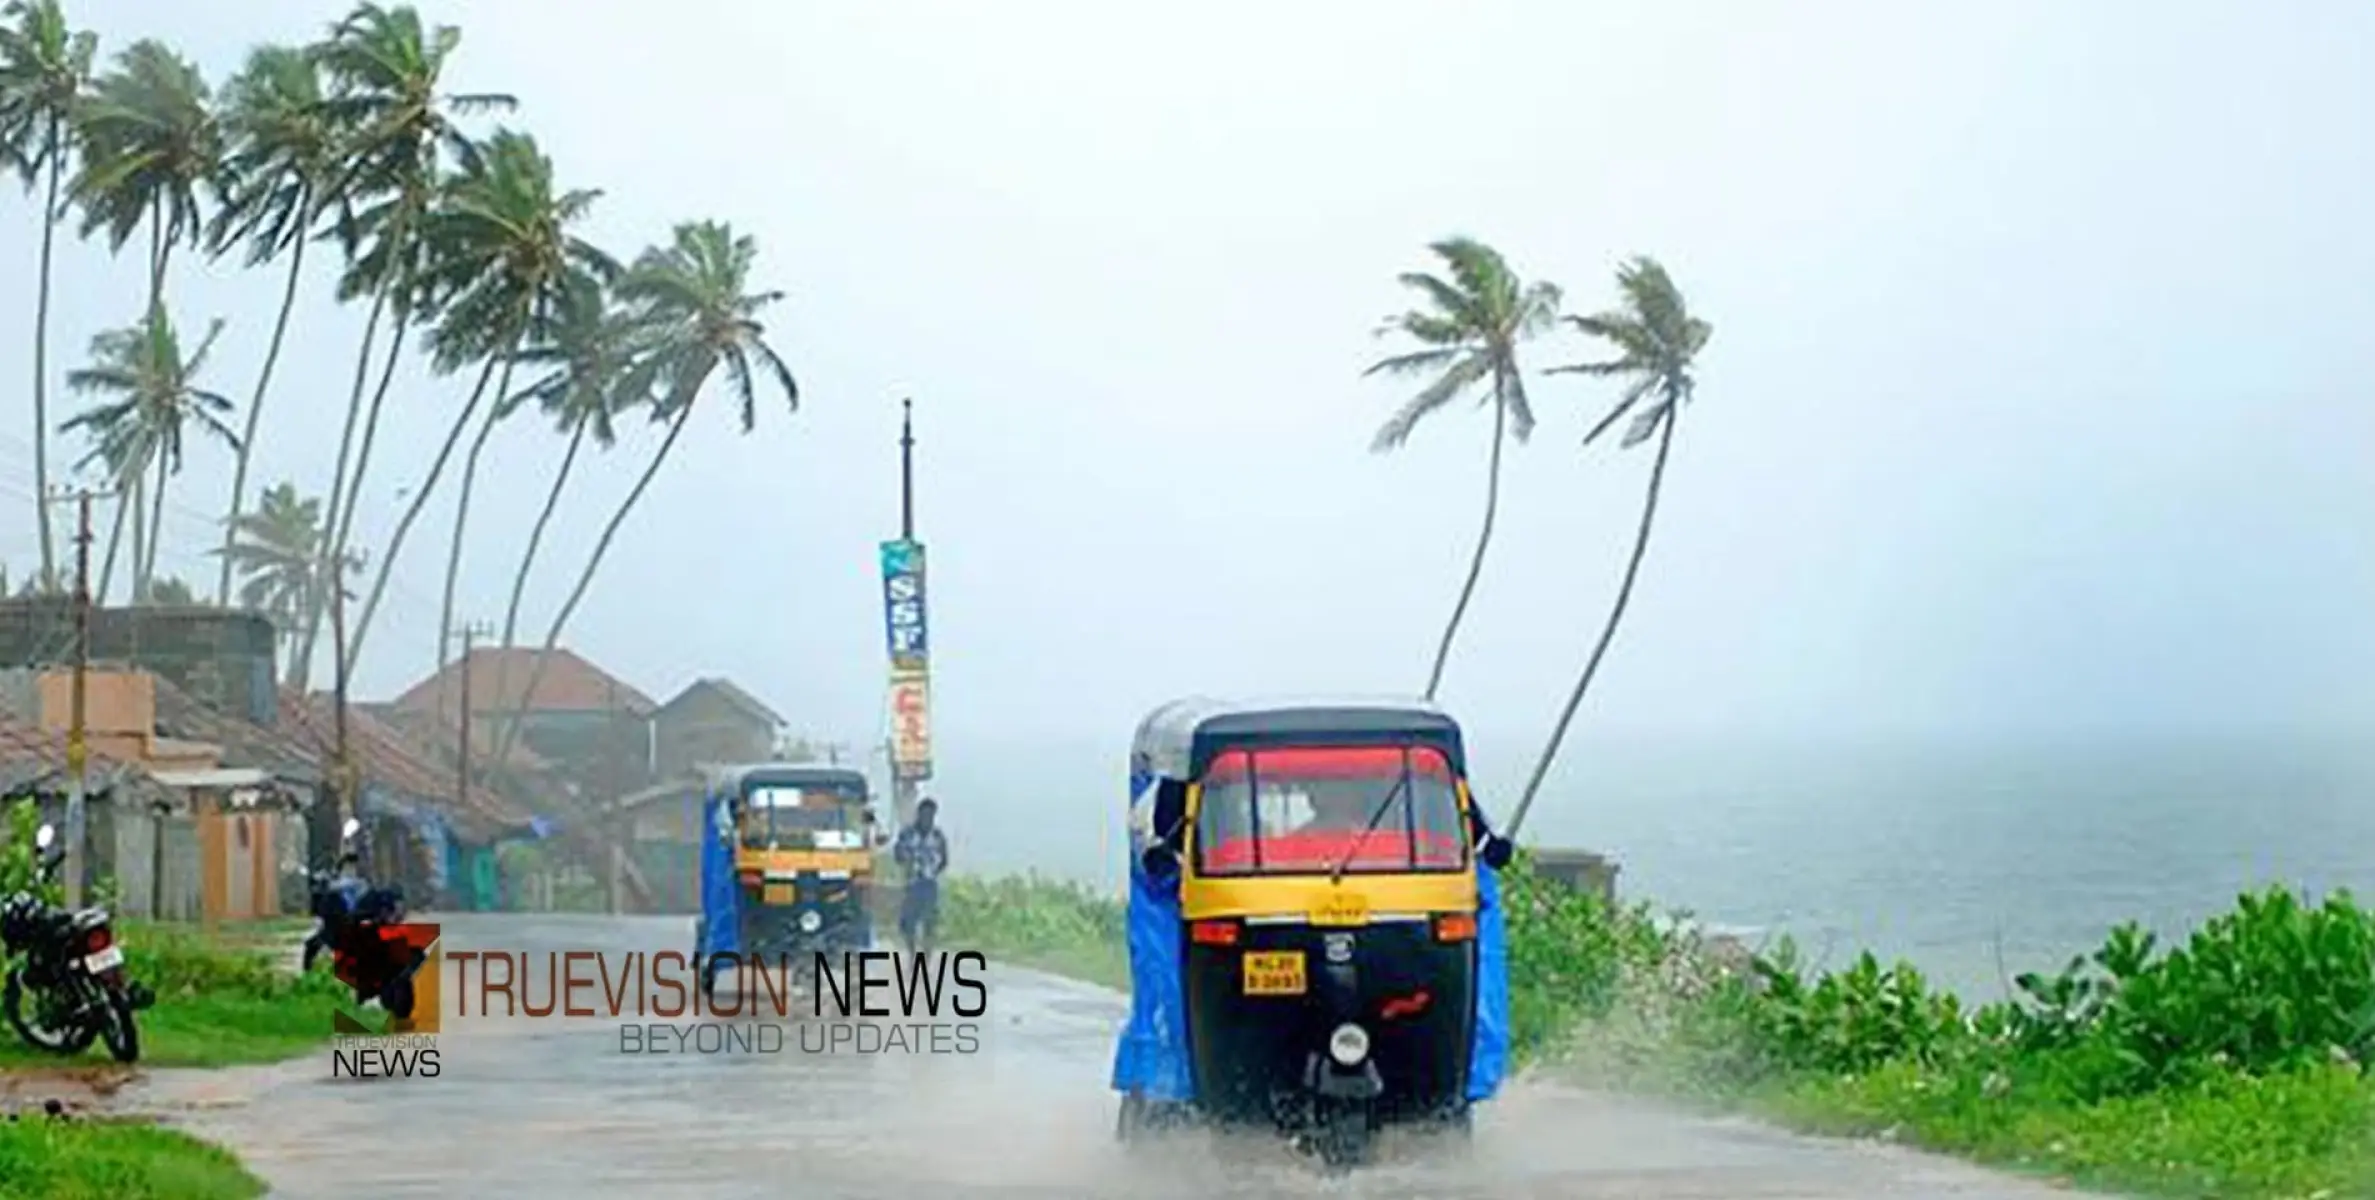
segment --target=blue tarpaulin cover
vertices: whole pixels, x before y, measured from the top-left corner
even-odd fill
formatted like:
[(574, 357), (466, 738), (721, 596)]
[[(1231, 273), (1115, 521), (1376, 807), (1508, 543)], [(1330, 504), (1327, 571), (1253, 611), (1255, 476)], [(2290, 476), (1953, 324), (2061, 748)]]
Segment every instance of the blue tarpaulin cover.
[(1505, 1074), (1510, 1040), (1508, 962), (1504, 914), (1496, 870), (1481, 865), (1477, 873), (1479, 894), (1477, 1012), (1471, 1054), (1467, 1099), (1473, 1102), (1489, 1099), (1496, 1093)]
[[(1112, 1079), (1116, 1092), (1138, 1092), (1149, 1100), (1183, 1102), (1193, 1099), (1194, 1089), (1188, 1054), (1182, 978), (1182, 944), (1177, 874), (1150, 877), (1134, 845), (1127, 915), (1127, 931), (1132, 977), (1131, 1013), (1117, 1044)], [(1495, 1096), (1506, 1071), (1509, 1045), (1509, 1001), (1505, 923), (1496, 873), (1479, 865), (1479, 891), (1477, 1015), (1471, 1052), (1467, 1099), (1478, 1102)], [(1140, 808), (1151, 808), (1154, 779), (1134, 775), (1132, 791)]]
[(733, 838), (735, 827), (727, 799), (713, 795), (704, 801), (705, 818), (700, 838), (700, 888), (702, 915), (697, 927), (696, 955), (702, 957), (739, 952), (741, 890), (735, 868)]
[(1115, 1090), (1165, 1102), (1183, 1102), (1193, 1098), (1193, 1083), (1187, 1053), (1187, 1032), (1183, 990), (1181, 932), (1177, 874), (1154, 877), (1145, 869), (1143, 835), (1150, 827), (1156, 780), (1150, 773), (1134, 772), (1130, 783), (1138, 819), (1134, 821), (1127, 914), (1127, 934), (1132, 976), (1131, 1014), (1117, 1045), (1113, 1076)]

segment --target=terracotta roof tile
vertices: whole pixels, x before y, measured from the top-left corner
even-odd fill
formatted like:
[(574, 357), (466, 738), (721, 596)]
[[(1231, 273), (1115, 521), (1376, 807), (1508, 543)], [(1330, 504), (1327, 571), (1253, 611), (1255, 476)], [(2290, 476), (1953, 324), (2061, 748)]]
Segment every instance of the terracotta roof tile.
[[(348, 748), (364, 778), (434, 803), (453, 816), (502, 827), (526, 825), (531, 816), (504, 797), (473, 782), (461, 806), (454, 805), (458, 781), (453, 773), (439, 769), (431, 759), (396, 729), (349, 703), (347, 720)], [(335, 744), (335, 702), (329, 695), (320, 693), (302, 697), (285, 690), (281, 694), (282, 720), (293, 733), (310, 740), (326, 758)]]
[(714, 691), (733, 706), (750, 715), (771, 725), (783, 725), (782, 717), (754, 696), (725, 677), (705, 677), (696, 680), (681, 691), (663, 707), (672, 707), (701, 691)]
[[(358, 703), (355, 708), (398, 729), (418, 746), (435, 749), (438, 760), (449, 764), (457, 760), (459, 749), (456, 731), (449, 716), (441, 721), (438, 714), (408, 710), (393, 703)], [(554, 770), (554, 764), (528, 747), (523, 740), (515, 740), (503, 764), (522, 773), (542, 773)], [(492, 764), (495, 748), (481, 743), (484, 739), (475, 739), (470, 751), (474, 762), (485, 761)]]
[(214, 744), (222, 748), (222, 765), (255, 768), (283, 778), (311, 782), (320, 780), (323, 757), (314, 747), (282, 728), (266, 729), (206, 704), (162, 677), (156, 677), (156, 727), (159, 735)]
[[(66, 736), (62, 733), (48, 733), (5, 712), (0, 712), (0, 768), (18, 776), (66, 770)], [(87, 753), (86, 766), (93, 771), (112, 771), (127, 765), (93, 749)]]
[[(416, 712), (451, 714), (458, 710), (463, 670), (468, 665), (471, 708), (480, 713), (512, 711), (535, 675), (540, 651), (527, 648), (481, 648), (410, 688), (393, 702), (398, 706)], [(541, 676), (535, 678), (535, 695), (529, 711), (597, 711), (616, 708), (642, 717), (657, 709), (649, 698), (569, 650), (553, 650)]]

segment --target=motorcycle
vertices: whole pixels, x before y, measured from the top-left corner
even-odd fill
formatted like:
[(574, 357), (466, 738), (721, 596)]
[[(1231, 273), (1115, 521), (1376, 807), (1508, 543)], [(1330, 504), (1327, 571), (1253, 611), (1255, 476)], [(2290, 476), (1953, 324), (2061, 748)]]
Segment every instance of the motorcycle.
[[(376, 1001), (392, 1018), (407, 1019), (413, 1014), (415, 995), (414, 977), (427, 958), (401, 928), (407, 914), (403, 892), (397, 885), (342, 888), (330, 872), (317, 870), (310, 879), (311, 907), (318, 926), (304, 947), (303, 968), (309, 972), (323, 949), (331, 953), (336, 976), (353, 987), (355, 1004), (362, 1007)], [(341, 849), (350, 845), (360, 830), (360, 822), (350, 817), (342, 828)]]
[[(102, 1038), (115, 1061), (128, 1064), (139, 1059), (140, 1042), (135, 1013), (154, 1004), (154, 991), (125, 977), (123, 947), (114, 934), (111, 915), (104, 908), (64, 909), (47, 904), (26, 890), (0, 900), (0, 960), (11, 963), (0, 986), (0, 1008), (19, 1037), (34, 1048), (62, 1055), (77, 1055)], [(47, 883), (66, 857), (52, 826), (44, 824), (36, 834), (36, 886)]]

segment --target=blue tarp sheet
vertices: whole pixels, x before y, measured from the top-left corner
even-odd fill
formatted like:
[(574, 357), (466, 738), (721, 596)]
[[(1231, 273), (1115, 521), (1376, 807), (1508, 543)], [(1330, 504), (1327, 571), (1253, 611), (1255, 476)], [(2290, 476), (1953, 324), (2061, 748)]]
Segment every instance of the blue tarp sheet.
[(1467, 1099), (1472, 1102), (1490, 1099), (1498, 1090), (1506, 1071), (1510, 1039), (1508, 960), (1505, 920), (1496, 870), (1480, 866), (1478, 873), (1479, 899), (1477, 1014), (1471, 1053)]
[(726, 801), (721, 797), (706, 797), (703, 802), (705, 818), (699, 839), (702, 915), (697, 927), (696, 957), (729, 953), (739, 953), (741, 889), (735, 871), (732, 840), (733, 823)]
[[(1193, 1098), (1193, 1079), (1188, 1057), (1177, 876), (1149, 877), (1134, 845), (1126, 923), (1132, 975), (1131, 1014), (1117, 1045), (1111, 1083), (1116, 1092), (1136, 1091), (1155, 1101), (1186, 1101)], [(1477, 1014), (1471, 1051), (1467, 1100), (1480, 1101), (1494, 1097), (1506, 1073), (1510, 1031), (1505, 918), (1496, 871), (1480, 867)], [(1131, 781), (1140, 806), (1151, 806), (1153, 781), (1142, 776)]]

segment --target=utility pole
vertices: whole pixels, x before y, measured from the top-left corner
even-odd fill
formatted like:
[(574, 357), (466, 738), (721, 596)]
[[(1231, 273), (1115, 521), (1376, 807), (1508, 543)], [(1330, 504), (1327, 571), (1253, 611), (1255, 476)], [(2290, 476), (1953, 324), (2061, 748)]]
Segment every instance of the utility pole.
[[(915, 443), (912, 427), (912, 398), (902, 398), (901, 469), (901, 540), (911, 544), (915, 541), (914, 473), (913, 452)], [(910, 820), (917, 802), (918, 783), (901, 772), (895, 752), (886, 754), (893, 777), (893, 799), (894, 815), (902, 828)]]
[(914, 536), (913, 452), (914, 442), (912, 430), (912, 399), (902, 399), (903, 415), (901, 445), (902, 475), (902, 540), (913, 542)]
[(454, 801), (458, 810), (465, 806), (470, 787), (471, 776), (472, 657), (477, 637), (491, 634), (491, 630), (484, 622), (468, 622), (452, 633), (461, 642), (458, 729), (458, 790)]

